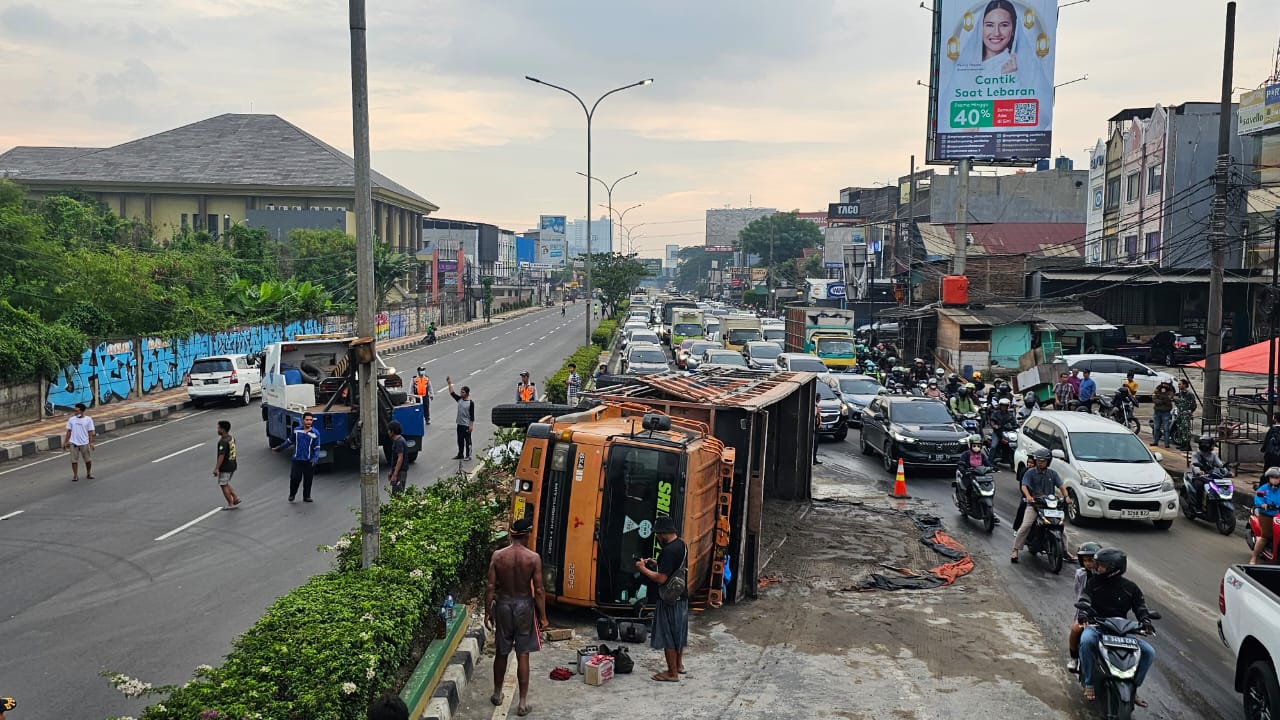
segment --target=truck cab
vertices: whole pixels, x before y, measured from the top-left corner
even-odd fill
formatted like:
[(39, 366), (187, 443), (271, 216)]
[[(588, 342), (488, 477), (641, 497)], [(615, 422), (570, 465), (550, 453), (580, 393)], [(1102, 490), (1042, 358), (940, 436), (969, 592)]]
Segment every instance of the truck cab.
[(721, 320), (719, 333), (725, 348), (741, 352), (746, 343), (763, 339), (760, 319), (754, 316), (740, 315), (725, 315)]
[(687, 339), (696, 339), (705, 337), (704, 312), (700, 309), (677, 309), (673, 315), (673, 322), (671, 328), (671, 345), (674, 349)]

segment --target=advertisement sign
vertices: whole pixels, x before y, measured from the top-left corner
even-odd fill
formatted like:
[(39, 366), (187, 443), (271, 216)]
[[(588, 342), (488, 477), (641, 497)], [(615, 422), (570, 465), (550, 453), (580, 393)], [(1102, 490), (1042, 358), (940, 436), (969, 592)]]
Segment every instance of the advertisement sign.
[(455, 260), (441, 260), (437, 262), (437, 271), (443, 273), (456, 273), (458, 270), (458, 262)]
[(1010, 164), (1033, 164), (1037, 160), (1050, 157), (1056, 47), (1057, 0), (936, 0), (934, 4), (934, 35), (927, 163), (949, 163), (964, 159)]
[(848, 203), (830, 203), (828, 207), (827, 217), (828, 221), (860, 219), (861, 215), (860, 204), (856, 202)]
[[(844, 284), (841, 280), (831, 279), (807, 278), (805, 281), (809, 289), (809, 299), (812, 301), (820, 300), (837, 299), (844, 296)], [(832, 287), (839, 287), (833, 293)]]
[(710, 253), (731, 253), (735, 252), (735, 248), (731, 245), (713, 245), (709, 246), (705, 246), (704, 251)]
[(1238, 113), (1238, 135), (1248, 135), (1273, 130), (1280, 126), (1280, 83), (1241, 94)]
[(539, 230), (548, 231), (555, 234), (564, 235), (566, 231), (566, 216), (560, 215), (540, 215), (539, 224)]
[(567, 242), (562, 239), (549, 239), (543, 238), (536, 243), (536, 262), (555, 267), (563, 267), (566, 262)]
[(650, 276), (660, 276), (662, 272), (662, 259), (658, 258), (637, 258), (641, 265), (643, 265)]
[(843, 268), (844, 249), (858, 242), (858, 238), (865, 238), (865, 228), (861, 226), (856, 227), (850, 226), (831, 226), (826, 229), (823, 250), (823, 261), (824, 267), (833, 268)]

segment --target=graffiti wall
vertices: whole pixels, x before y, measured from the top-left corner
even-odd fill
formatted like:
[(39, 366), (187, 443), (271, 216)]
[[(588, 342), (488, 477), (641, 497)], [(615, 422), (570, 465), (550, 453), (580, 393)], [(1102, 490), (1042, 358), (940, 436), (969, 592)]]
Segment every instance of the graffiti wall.
[[(331, 316), (326, 318), (302, 320), (282, 325), (277, 324), (249, 326), (211, 333), (197, 333), (185, 338), (141, 338), (104, 342), (86, 351), (78, 363), (69, 366), (50, 379), (45, 405), (46, 412), (69, 408), (78, 403), (94, 406), (131, 399), (140, 399), (149, 394), (182, 386), (194, 360), (209, 355), (259, 352), (270, 343), (292, 339), (301, 334), (332, 332), (354, 334), (355, 321), (347, 316)], [(434, 317), (428, 309), (406, 308), (379, 314), (378, 339), (394, 339), (424, 332), (428, 319)]]

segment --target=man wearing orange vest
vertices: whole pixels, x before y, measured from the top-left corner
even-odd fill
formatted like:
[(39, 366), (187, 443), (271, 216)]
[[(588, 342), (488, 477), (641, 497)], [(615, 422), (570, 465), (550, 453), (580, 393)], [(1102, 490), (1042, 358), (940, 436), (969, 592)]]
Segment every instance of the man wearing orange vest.
[(422, 365), (417, 368), (417, 375), (412, 382), (412, 387), (414, 394), (420, 398), (423, 405), (425, 425), (430, 425), (430, 403), (434, 396), (434, 390), (431, 385), (429, 377), (425, 373), (425, 369)]
[(536, 402), (537, 394), (535, 386), (530, 380), (529, 371), (524, 371), (520, 373), (521, 381), (517, 384), (516, 393), (516, 403)]

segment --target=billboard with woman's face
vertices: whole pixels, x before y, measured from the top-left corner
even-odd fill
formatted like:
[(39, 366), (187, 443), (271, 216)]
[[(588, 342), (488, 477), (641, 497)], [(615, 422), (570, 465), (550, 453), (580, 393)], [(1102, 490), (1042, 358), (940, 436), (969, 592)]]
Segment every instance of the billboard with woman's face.
[(1056, 0), (935, 0), (932, 94), (928, 162), (945, 163), (963, 159), (1024, 165), (1051, 156), (1054, 63), (1056, 52)]

